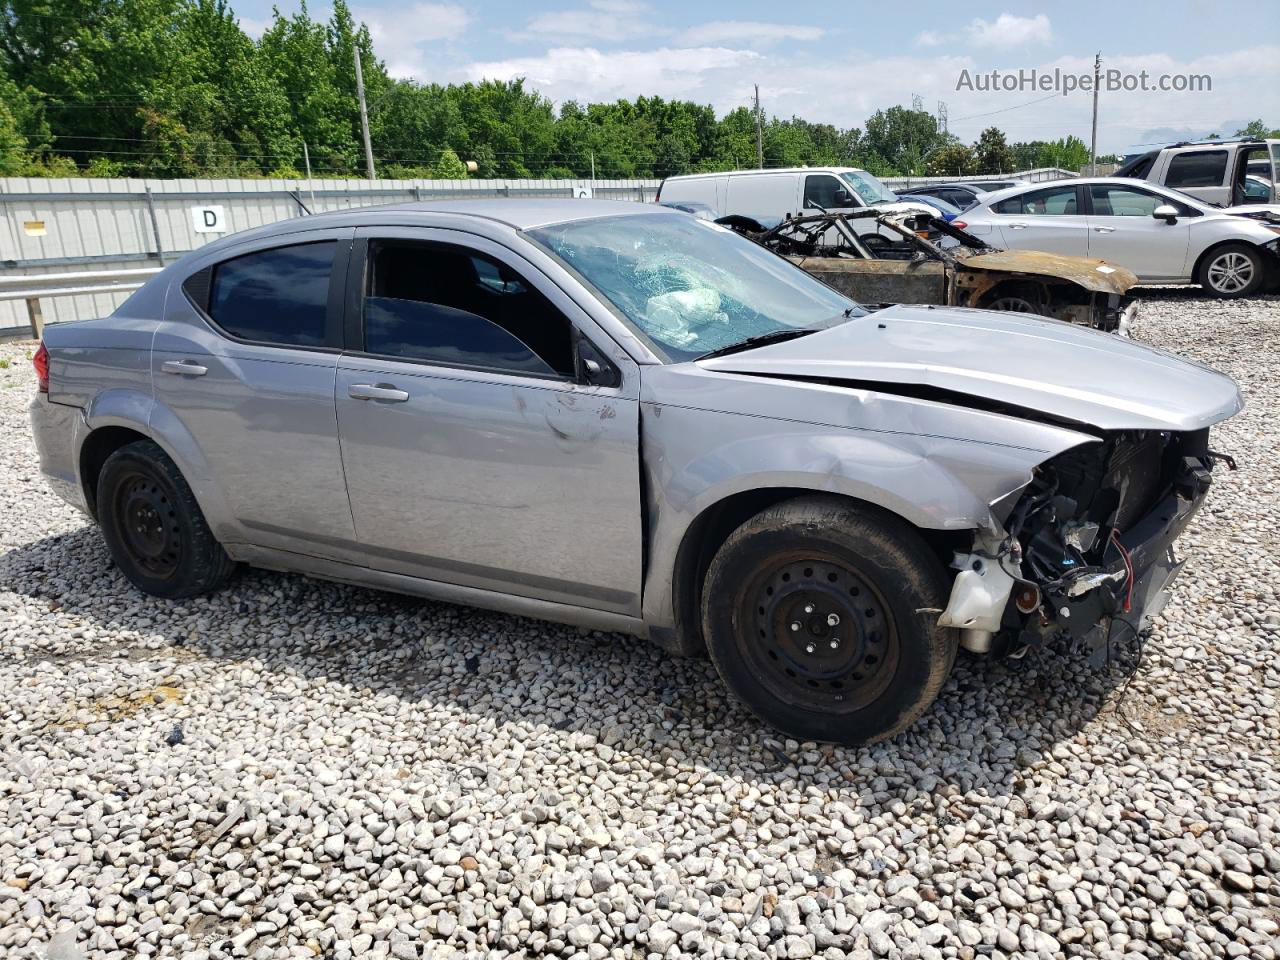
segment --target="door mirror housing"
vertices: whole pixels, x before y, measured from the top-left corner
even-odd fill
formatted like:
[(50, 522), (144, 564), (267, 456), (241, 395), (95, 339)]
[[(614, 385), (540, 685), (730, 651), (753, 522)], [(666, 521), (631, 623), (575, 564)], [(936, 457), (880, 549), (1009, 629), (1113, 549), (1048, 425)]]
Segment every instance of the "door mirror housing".
[(835, 207), (840, 208), (849, 207), (853, 206), (852, 196), (848, 191), (842, 188), (838, 188), (834, 193)]
[(1161, 204), (1152, 211), (1153, 219), (1162, 220), (1171, 225), (1176, 223), (1179, 213), (1176, 207), (1170, 204)]

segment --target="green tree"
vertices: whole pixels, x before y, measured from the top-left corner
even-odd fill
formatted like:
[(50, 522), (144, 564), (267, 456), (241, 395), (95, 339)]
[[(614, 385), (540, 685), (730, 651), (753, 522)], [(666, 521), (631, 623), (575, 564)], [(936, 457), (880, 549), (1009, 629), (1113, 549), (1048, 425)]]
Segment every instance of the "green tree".
[(1014, 168), (1014, 157), (1006, 142), (1005, 134), (994, 126), (983, 131), (973, 147), (976, 173), (986, 175), (1006, 173), (1012, 172)]
[(1260, 119), (1256, 119), (1249, 122), (1246, 126), (1235, 131), (1234, 136), (1264, 139), (1280, 139), (1280, 128), (1270, 128)]
[(868, 119), (860, 145), (868, 168), (882, 166), (884, 173), (897, 173), (903, 175), (921, 172), (922, 158), (950, 142), (950, 138), (940, 130), (936, 119), (927, 112), (896, 106), (883, 110), (878, 110)]
[(976, 170), (976, 162), (972, 151), (965, 145), (957, 143), (947, 145), (936, 152), (928, 159), (927, 174), (931, 176), (965, 176), (973, 174)]

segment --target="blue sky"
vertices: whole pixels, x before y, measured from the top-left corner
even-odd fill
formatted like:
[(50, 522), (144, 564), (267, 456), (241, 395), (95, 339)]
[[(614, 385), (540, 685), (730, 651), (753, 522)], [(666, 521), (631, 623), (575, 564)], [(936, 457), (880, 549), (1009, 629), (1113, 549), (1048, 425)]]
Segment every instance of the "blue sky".
[[(671, 0), (549, 0), (539, 3), (486, 0), (427, 2), (416, 0), (352, 0), (357, 17), (371, 26), (377, 50), (393, 74), (435, 83), (521, 76), (554, 101), (598, 101), (649, 94), (695, 100), (724, 111), (749, 102), (753, 83), (759, 83), (765, 112), (858, 127), (875, 108), (910, 103), (915, 94), (932, 113), (945, 101), (952, 132), (971, 142), (985, 125), (999, 125), (1014, 141), (1076, 135), (1088, 142), (1091, 96), (1079, 91), (1063, 97), (1036, 90), (956, 90), (959, 78), (997, 70), (1091, 72), (1094, 52), (1101, 50), (1105, 68), (1159, 75), (1208, 74), (1213, 89), (1190, 92), (1103, 92), (1099, 112), (1099, 152), (1119, 151), (1130, 144), (1233, 131), (1255, 117), (1280, 127), (1280, 1), (1169, 0), (1151, 3), (1087, 0), (1031, 5), (1012, 2), (846, 2), (820, 6), (746, 0), (682, 3)], [(235, 6), (247, 30), (258, 34), (270, 15), (271, 0), (241, 0)], [(311, 3), (312, 16), (328, 16), (322, 0)], [(281, 0), (283, 12), (296, 10), (296, 0)]]

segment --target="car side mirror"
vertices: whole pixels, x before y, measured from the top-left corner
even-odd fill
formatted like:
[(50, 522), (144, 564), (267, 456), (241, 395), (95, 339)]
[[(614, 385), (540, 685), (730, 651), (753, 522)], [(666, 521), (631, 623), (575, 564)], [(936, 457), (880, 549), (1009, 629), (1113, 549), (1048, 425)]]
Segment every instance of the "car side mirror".
[(843, 189), (837, 189), (834, 195), (835, 206), (839, 208), (853, 206), (852, 198), (849, 192)]
[(1171, 225), (1176, 223), (1179, 214), (1177, 208), (1169, 204), (1163, 204), (1156, 207), (1152, 212), (1153, 219), (1162, 220)]

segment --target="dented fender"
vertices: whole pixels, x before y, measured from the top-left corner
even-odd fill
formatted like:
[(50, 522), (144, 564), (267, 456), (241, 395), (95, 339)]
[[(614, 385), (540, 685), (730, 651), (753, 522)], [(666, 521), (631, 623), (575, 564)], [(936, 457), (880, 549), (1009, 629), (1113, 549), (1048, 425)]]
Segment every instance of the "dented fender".
[(692, 364), (647, 368), (643, 377), (640, 432), (648, 498), (650, 558), (644, 598), (644, 617), (651, 625), (672, 626), (672, 585), (677, 555), (687, 531), (700, 515), (725, 499), (751, 490), (787, 488), (837, 494), (874, 504), (923, 529), (999, 531), (1002, 515), (1038, 464), (1061, 452), (1096, 438), (1061, 427), (940, 402), (846, 387), (713, 372)]

